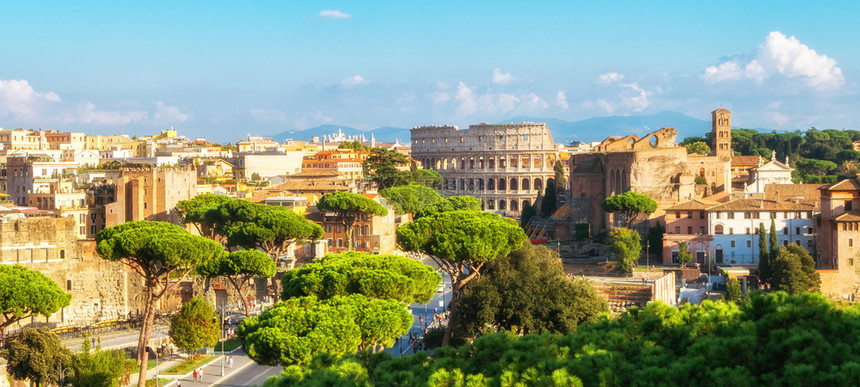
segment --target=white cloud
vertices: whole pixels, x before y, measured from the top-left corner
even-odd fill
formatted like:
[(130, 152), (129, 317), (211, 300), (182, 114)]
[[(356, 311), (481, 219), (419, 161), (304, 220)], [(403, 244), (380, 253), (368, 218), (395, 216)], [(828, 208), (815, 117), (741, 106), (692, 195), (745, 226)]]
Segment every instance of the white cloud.
[(351, 18), (352, 14), (345, 13), (339, 10), (323, 10), (317, 15), (320, 17), (339, 19), (347, 19)]
[(610, 103), (604, 99), (598, 99), (596, 102), (597, 105), (603, 109), (609, 114), (612, 114), (614, 111), (614, 109)]
[(629, 108), (636, 112), (641, 112), (650, 105), (648, 98), (649, 93), (640, 87), (635, 83), (630, 83), (626, 84), (620, 84), (621, 87), (629, 88), (631, 90), (622, 92), (619, 95), (623, 103)]
[(502, 73), (500, 69), (496, 68), (493, 72), (492, 83), (495, 84), (508, 84), (512, 82), (515, 78), (509, 73)]
[(768, 34), (763, 43), (759, 46), (751, 59), (747, 59), (743, 56), (735, 56), (724, 62), (714, 66), (707, 67), (701, 77), (707, 82), (711, 84), (728, 80), (750, 79), (762, 83), (766, 78), (778, 75), (790, 79), (795, 78), (804, 80), (808, 87), (818, 90), (831, 90), (840, 88), (845, 83), (845, 79), (835, 60), (808, 47), (793, 36), (787, 37), (779, 31), (773, 31)]
[(569, 105), (565, 94), (563, 91), (559, 91), (556, 95), (556, 104), (560, 107), (565, 110), (569, 109)]
[(152, 118), (157, 122), (174, 123), (183, 123), (189, 120), (190, 114), (182, 111), (179, 107), (165, 105), (162, 101), (157, 101), (152, 104), (155, 106), (155, 111)]
[[(459, 82), (452, 99), (457, 102), (456, 113), (460, 116), (466, 116), (479, 113), (488, 114), (493, 114), (506, 113), (515, 109), (519, 111), (534, 112), (540, 111), (549, 107), (549, 104), (539, 96), (533, 93), (529, 93), (521, 97), (507, 93), (495, 93), (491, 92), (483, 93), (477, 92), (476, 89), (468, 86), (463, 82)], [(438, 98), (433, 102), (441, 103), (444, 97), (439, 93), (431, 94), (431, 98)]]
[(608, 73), (600, 74), (595, 82), (597, 84), (608, 84), (623, 81), (625, 77), (621, 74), (614, 72), (610, 72)]
[(90, 102), (81, 102), (74, 111), (65, 113), (62, 120), (67, 123), (83, 123), (99, 125), (125, 125), (135, 122), (139, 122), (149, 117), (149, 114), (145, 111), (114, 111), (98, 110), (94, 104)]
[(61, 102), (61, 98), (54, 92), (46, 92), (42, 93), (38, 92), (31, 86), (27, 80), (4, 80), (0, 79), (0, 117), (11, 115), (19, 116), (21, 118), (29, 119), (36, 118), (41, 106), (46, 103), (56, 103)]
[(345, 78), (340, 82), (340, 86), (344, 88), (351, 88), (361, 86), (370, 83), (370, 82), (359, 75), (353, 75), (355, 76)]

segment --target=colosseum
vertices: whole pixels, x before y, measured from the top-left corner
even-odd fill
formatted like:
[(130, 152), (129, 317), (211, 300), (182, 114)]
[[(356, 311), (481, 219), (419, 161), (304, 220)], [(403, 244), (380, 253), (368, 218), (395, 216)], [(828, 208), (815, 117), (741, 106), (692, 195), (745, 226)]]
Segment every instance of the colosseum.
[(456, 126), (424, 126), (411, 129), (412, 148), (411, 153), (412, 158), (421, 161), (424, 167), (439, 172), (443, 178), (441, 193), (446, 197), (462, 195), (472, 196), (480, 199), (485, 210), (508, 216), (518, 216), (523, 205), (532, 203), (543, 189), (546, 181), (554, 176), (553, 168), (559, 156), (558, 150), (546, 125), (542, 123), (503, 124), (497, 125), (483, 123), (461, 130)]

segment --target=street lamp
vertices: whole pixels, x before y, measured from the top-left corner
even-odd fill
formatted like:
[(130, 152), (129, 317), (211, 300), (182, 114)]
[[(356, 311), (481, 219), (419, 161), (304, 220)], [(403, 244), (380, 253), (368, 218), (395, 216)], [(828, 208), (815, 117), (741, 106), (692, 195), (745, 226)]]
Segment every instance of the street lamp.
[(65, 380), (65, 374), (72, 370), (69, 367), (63, 368), (62, 364), (60, 364), (59, 363), (57, 372), (58, 380), (58, 385), (60, 386), (64, 386), (66, 385)]
[(225, 359), (224, 348), (224, 342), (226, 338), (224, 334), (225, 330), (225, 314), (226, 304), (221, 304), (220, 311), (221, 319), (219, 337), (221, 337), (221, 365), (220, 376), (224, 376)]

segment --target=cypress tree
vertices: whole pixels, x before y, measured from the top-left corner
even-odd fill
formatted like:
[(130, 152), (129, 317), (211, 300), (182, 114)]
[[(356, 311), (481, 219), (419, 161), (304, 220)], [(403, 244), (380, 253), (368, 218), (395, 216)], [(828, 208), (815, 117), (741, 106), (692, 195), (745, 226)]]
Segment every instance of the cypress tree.
[(772, 219), (770, 230), (769, 241), (769, 258), (771, 262), (777, 257), (778, 251), (778, 239), (776, 231), (775, 221)]
[(770, 258), (768, 248), (767, 232), (763, 223), (761, 223), (758, 230), (759, 244), (759, 277), (762, 282), (769, 282), (771, 274), (770, 265)]

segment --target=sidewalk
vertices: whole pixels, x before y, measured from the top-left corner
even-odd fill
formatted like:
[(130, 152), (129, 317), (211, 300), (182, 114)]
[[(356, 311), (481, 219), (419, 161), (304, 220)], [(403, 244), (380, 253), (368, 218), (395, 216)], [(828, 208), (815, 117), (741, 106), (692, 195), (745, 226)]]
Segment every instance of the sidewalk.
[[(175, 386), (175, 380), (182, 380), (183, 387), (195, 385), (206, 386), (212, 385), (213, 383), (194, 384), (192, 380), (192, 376), (193, 370), (183, 375), (177, 375), (173, 374), (165, 375), (164, 371), (181, 363), (186, 359), (180, 356), (176, 356), (171, 359), (160, 363), (157, 366), (147, 370), (147, 379), (155, 379), (157, 374), (158, 378), (172, 380), (162, 386)], [(221, 365), (222, 357), (219, 352), (215, 352), (218, 356), (202, 366), (197, 368), (204, 368), (204, 377), (206, 381), (220, 379)], [(237, 370), (248, 362), (253, 363), (242, 351), (240, 346), (232, 351), (226, 352), (226, 356), (233, 356), (234, 360), (234, 364), (233, 369), (228, 369), (225, 364), (224, 372), (226, 376)], [(129, 385), (132, 386), (137, 385), (139, 373), (131, 374)]]

